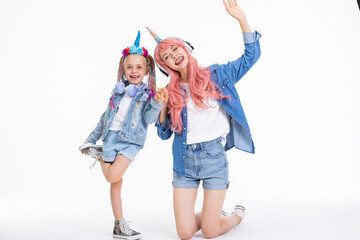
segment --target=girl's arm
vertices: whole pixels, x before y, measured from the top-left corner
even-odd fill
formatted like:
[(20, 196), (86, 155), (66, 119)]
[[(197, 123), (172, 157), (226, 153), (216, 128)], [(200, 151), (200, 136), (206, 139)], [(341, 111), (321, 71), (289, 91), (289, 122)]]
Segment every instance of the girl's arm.
[(104, 122), (104, 118), (106, 113), (106, 110), (102, 115), (99, 122), (98, 123), (96, 127), (91, 133), (86, 140), (85, 143), (91, 143), (96, 144), (97, 140), (99, 140), (101, 138), (103, 129)]
[(145, 122), (148, 124), (151, 124), (155, 122), (158, 118), (160, 112), (162, 108), (163, 103), (157, 101), (153, 99), (150, 99), (149, 103), (145, 106), (143, 114)]

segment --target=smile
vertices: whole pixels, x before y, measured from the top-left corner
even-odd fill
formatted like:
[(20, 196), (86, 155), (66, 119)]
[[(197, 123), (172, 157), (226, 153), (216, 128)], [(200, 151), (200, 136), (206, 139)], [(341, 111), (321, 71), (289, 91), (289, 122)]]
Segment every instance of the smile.
[(182, 56), (180, 57), (176, 60), (175, 65), (179, 65), (180, 64), (184, 61), (184, 57)]
[(134, 79), (133, 80), (138, 78), (140, 76), (136, 75), (130, 75), (130, 79)]

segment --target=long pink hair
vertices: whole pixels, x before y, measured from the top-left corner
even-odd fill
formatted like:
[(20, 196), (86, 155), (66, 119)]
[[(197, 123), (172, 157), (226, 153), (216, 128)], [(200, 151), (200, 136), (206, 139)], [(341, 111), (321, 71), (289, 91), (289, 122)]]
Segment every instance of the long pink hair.
[(187, 72), (188, 70), (188, 81), (190, 90), (190, 94), (196, 105), (197, 106), (203, 109), (209, 109), (209, 97), (214, 97), (217, 99), (221, 99), (225, 97), (218, 85), (210, 80), (210, 71), (208, 68), (200, 67), (195, 57), (193, 57), (180, 39), (174, 38), (166, 38), (159, 43), (155, 51), (155, 60), (162, 68), (166, 69), (170, 76), (170, 81), (167, 87), (169, 93), (168, 110), (171, 119), (172, 125), (171, 127), (174, 132), (180, 133), (183, 128), (182, 120), (180, 114), (187, 101), (186, 95), (184, 91), (180, 86), (180, 77), (178, 73), (167, 66), (160, 58), (160, 51), (164, 51), (174, 45), (181, 47), (184, 49), (188, 57)]

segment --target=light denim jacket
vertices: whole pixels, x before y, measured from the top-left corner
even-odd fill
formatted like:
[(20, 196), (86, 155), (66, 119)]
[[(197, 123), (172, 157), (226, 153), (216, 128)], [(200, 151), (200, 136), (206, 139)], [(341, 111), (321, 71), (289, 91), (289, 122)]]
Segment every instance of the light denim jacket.
[[(119, 136), (123, 141), (139, 145), (143, 147), (145, 142), (147, 133), (148, 125), (155, 122), (157, 120), (162, 107), (162, 103), (158, 103), (153, 99), (148, 100), (149, 95), (146, 89), (146, 85), (147, 84), (143, 83), (143, 88), (137, 92), (132, 101), (130, 107), (123, 124), (122, 129), (119, 133)], [(88, 137), (85, 142), (95, 144), (98, 139), (105, 140), (115, 116), (119, 108), (120, 102), (125, 93), (125, 92), (121, 94), (115, 93), (114, 102), (114, 108), (111, 110), (110, 117), (108, 115), (109, 105), (107, 110), (103, 113), (96, 127)]]
[[(243, 34), (245, 46), (245, 51), (243, 55), (235, 61), (220, 65), (216, 64), (209, 66), (211, 74), (210, 79), (222, 89), (223, 95), (230, 96), (231, 100), (227, 98), (218, 100), (230, 117), (230, 131), (226, 138), (225, 150), (228, 150), (235, 146), (238, 149), (251, 153), (255, 153), (254, 145), (247, 120), (241, 104), (239, 96), (236, 90), (235, 85), (248, 71), (256, 62), (259, 58), (261, 54), (259, 39), (262, 35), (257, 32), (245, 33)], [(185, 105), (181, 112), (181, 116), (183, 123), (183, 131), (180, 133), (175, 133), (175, 136), (172, 147), (173, 159), (173, 170), (178, 174), (185, 177), (185, 157), (187, 137), (187, 109)], [(157, 121), (156, 125), (158, 135), (161, 139), (165, 140), (172, 137), (171, 122), (168, 114), (167, 117), (161, 126)]]

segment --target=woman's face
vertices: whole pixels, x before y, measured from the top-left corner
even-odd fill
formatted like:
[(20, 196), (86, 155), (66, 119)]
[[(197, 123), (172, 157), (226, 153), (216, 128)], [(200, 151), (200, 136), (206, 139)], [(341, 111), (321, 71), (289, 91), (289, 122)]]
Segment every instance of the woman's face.
[(164, 51), (160, 51), (159, 53), (160, 55), (160, 59), (170, 68), (175, 71), (180, 72), (185, 70), (186, 72), (186, 68), (188, 63), (188, 58), (187, 54), (183, 48), (179, 46), (175, 45), (173, 45)]

